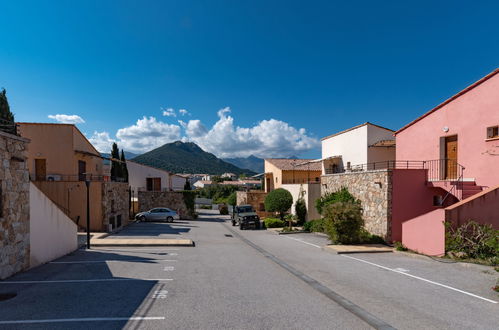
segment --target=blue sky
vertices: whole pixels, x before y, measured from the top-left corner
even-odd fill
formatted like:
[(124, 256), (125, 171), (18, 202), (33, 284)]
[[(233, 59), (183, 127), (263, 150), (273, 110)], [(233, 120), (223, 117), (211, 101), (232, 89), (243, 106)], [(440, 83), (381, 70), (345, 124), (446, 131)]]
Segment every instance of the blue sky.
[(499, 66), (499, 25), (496, 17), (499, 7), (498, 2), (442, 1), (114, 1), (61, 1), (39, 2), (1, 0), (0, 87), (6, 87), (12, 109), (18, 121), (50, 122), (76, 120), (80, 129), (103, 151), (113, 140), (126, 150), (140, 152), (177, 139), (192, 140), (207, 150), (223, 157), (255, 154), (261, 157), (298, 156), (319, 157), (319, 138), (367, 121), (394, 129), (399, 128)]

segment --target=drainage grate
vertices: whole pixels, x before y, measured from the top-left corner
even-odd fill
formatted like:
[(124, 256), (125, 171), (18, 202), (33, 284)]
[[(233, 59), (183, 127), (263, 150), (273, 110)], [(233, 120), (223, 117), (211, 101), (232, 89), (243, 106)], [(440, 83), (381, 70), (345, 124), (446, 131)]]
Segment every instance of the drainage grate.
[(13, 298), (17, 296), (17, 294), (12, 292), (8, 293), (0, 293), (0, 301), (5, 301)]
[(227, 234), (225, 234), (225, 237), (233, 237), (233, 235)]

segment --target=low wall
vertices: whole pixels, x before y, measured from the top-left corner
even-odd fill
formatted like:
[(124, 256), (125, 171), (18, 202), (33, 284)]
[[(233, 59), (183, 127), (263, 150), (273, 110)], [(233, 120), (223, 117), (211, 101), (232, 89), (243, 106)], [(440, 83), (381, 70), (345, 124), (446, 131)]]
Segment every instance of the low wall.
[(264, 201), (268, 193), (263, 191), (259, 191), (255, 190), (256, 191), (237, 191), (237, 205), (251, 205), (256, 212), (260, 218), (273, 217), (274, 213), (265, 211)]
[(295, 215), (295, 206), (296, 202), (299, 198), (300, 192), (303, 192), (303, 196), (307, 208), (307, 212), (306, 221), (317, 219), (322, 217), (320, 215), (317, 211), (315, 205), (315, 201), (320, 198), (321, 194), (321, 184), (310, 183), (308, 184), (284, 184), (280, 187), (289, 191), (293, 197), (293, 204), (291, 208), (291, 213)]
[(29, 140), (0, 131), (0, 279), (6, 278), (29, 267), (30, 245), (30, 227), (29, 223), (30, 219), (29, 200), (29, 174), (26, 162), (26, 148)]
[(445, 209), (437, 209), (409, 220), (402, 224), (402, 241), (403, 245), (410, 249), (426, 255), (437, 256), (445, 255), (445, 228), (444, 224), (445, 216)]
[(77, 228), (76, 224), (33, 184), (31, 182), (29, 193), (30, 198), (29, 202), (31, 215), (30, 222), (30, 267), (34, 267), (65, 255), (74, 251), (77, 249)]
[(156, 207), (166, 207), (176, 211), (179, 215), (181, 219), (192, 219), (192, 216), (185, 203), (183, 194), (182, 192), (164, 191), (161, 192), (157, 191), (139, 191), (138, 196), (139, 212), (144, 212)]
[(499, 229), (499, 185), (490, 189), (481, 192), (453, 205), (445, 209), (445, 217), (446, 221), (457, 227), (471, 220), (472, 220), (481, 224), (490, 224), (494, 229)]
[(321, 195), (331, 192), (338, 191), (341, 187), (346, 187), (350, 193), (361, 201), (363, 210), (363, 216), (365, 223), (365, 227), (370, 233), (378, 235), (382, 237), (387, 241), (391, 241), (392, 192), (392, 171), (388, 170), (378, 170), (374, 171), (365, 171), (341, 173), (321, 176)]

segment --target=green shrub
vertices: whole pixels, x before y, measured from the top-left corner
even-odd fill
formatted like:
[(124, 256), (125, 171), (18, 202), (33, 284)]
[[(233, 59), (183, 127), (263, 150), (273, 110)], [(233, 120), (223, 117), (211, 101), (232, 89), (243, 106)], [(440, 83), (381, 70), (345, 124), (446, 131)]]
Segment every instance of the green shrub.
[(296, 201), (295, 206), (295, 211), (297, 218), (298, 221), (297, 222), (298, 225), (302, 225), (304, 224), (306, 220), (307, 210), (305, 200), (302, 198), (300, 198)]
[(266, 197), (264, 203), (266, 212), (278, 212), (281, 220), (284, 220), (284, 213), (288, 211), (291, 207), (293, 203), (293, 199), (291, 193), (284, 189), (280, 188), (270, 192)]
[(355, 244), (361, 242), (361, 235), (363, 228), (364, 222), (362, 218), (362, 210), (359, 203), (355, 202), (335, 202), (335, 203), (327, 205), (324, 210), (325, 222), (325, 231), (331, 241), (337, 244)]
[(361, 230), (360, 238), (360, 242), (366, 244), (386, 244), (385, 240), (381, 237), (380, 236), (369, 233), (368, 231), (363, 228)]
[(397, 251), (408, 251), (408, 248), (403, 245), (402, 242), (396, 241), (395, 243), (394, 241), (394, 246)]
[(226, 205), (222, 205), (224, 206), (221, 206), (219, 210), (221, 216), (222, 215), (227, 215), (229, 214), (228, 207)]
[(264, 220), (264, 224), (266, 228), (281, 228), (285, 226), (285, 222), (283, 220), (275, 218), (267, 218), (265, 219)]
[(232, 193), (231, 193), (227, 199), (227, 204), (233, 206), (235, 206), (237, 203), (237, 194), (238, 193), (234, 192)]
[(324, 224), (324, 219), (315, 219), (317, 220), (313, 220), (306, 222), (303, 226), (304, 230), (306, 230), (310, 232), (321, 232), (321, 233), (325, 232)]
[(495, 230), (491, 225), (482, 225), (474, 221), (470, 221), (456, 228), (446, 222), (446, 252), (459, 252), (463, 254), (463, 258), (480, 259), (487, 260), (493, 265), (497, 265), (499, 262), (499, 230)]
[(316, 200), (316, 209), (322, 216), (326, 206), (333, 203), (341, 202), (345, 202), (358, 203), (360, 206), (360, 200), (357, 199), (350, 193), (346, 187), (342, 187), (337, 192), (327, 193), (320, 198)]

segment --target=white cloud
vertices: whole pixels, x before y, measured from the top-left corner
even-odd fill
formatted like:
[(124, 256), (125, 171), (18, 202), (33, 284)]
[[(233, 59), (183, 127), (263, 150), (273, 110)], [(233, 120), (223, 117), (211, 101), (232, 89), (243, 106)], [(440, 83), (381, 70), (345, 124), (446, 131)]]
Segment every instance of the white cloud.
[(53, 119), (60, 123), (73, 124), (78, 124), (85, 123), (85, 121), (81, 117), (77, 115), (57, 114), (55, 115), (48, 115), (48, 116), (49, 119)]
[(168, 108), (164, 110), (163, 111), (163, 116), (172, 117), (176, 117), (176, 114), (174, 109), (172, 108)]
[(180, 126), (178, 125), (169, 124), (159, 121), (154, 117), (144, 117), (141, 119), (137, 120), (136, 124), (120, 129), (116, 132), (116, 140), (112, 139), (106, 132), (94, 132), (94, 135), (89, 139), (100, 152), (107, 152), (108, 148), (104, 146), (115, 141), (118, 144), (119, 148), (128, 151), (138, 153), (143, 153), (151, 150), (168, 143), (181, 139)]
[(197, 119), (186, 121), (178, 120), (178, 124), (169, 124), (159, 121), (154, 117), (147, 117), (137, 120), (136, 124), (120, 129), (116, 132), (116, 138), (112, 138), (107, 132), (94, 132), (93, 136), (89, 139), (99, 151), (108, 152), (112, 143), (117, 142), (119, 147), (131, 152), (142, 153), (146, 152), (165, 144), (178, 140), (195, 142), (204, 150), (223, 158), (228, 157), (246, 157), (252, 155), (263, 158), (280, 157), (287, 157), (298, 155), (320, 146), (320, 142), (315, 138), (308, 135), (305, 129), (294, 127), (285, 122), (274, 119), (263, 120), (250, 127), (242, 127), (234, 125), (234, 118), (230, 116), (231, 110), (227, 107), (218, 111), (218, 120), (211, 128), (207, 128), (201, 121)]
[(308, 136), (305, 129), (296, 129), (285, 122), (273, 119), (264, 120), (252, 127), (247, 128), (235, 126), (233, 117), (229, 116), (231, 111), (229, 106), (218, 111), (219, 120), (209, 130), (198, 120), (191, 120), (183, 125), (187, 138), (196, 143), (202, 148), (207, 151), (215, 154), (220, 157), (246, 157), (252, 155), (265, 158), (274, 157), (288, 157), (308, 151), (319, 146), (319, 141), (315, 138)]
[(179, 109), (178, 111), (180, 115), (184, 116), (188, 115), (190, 116), (191, 114), (185, 109)]

